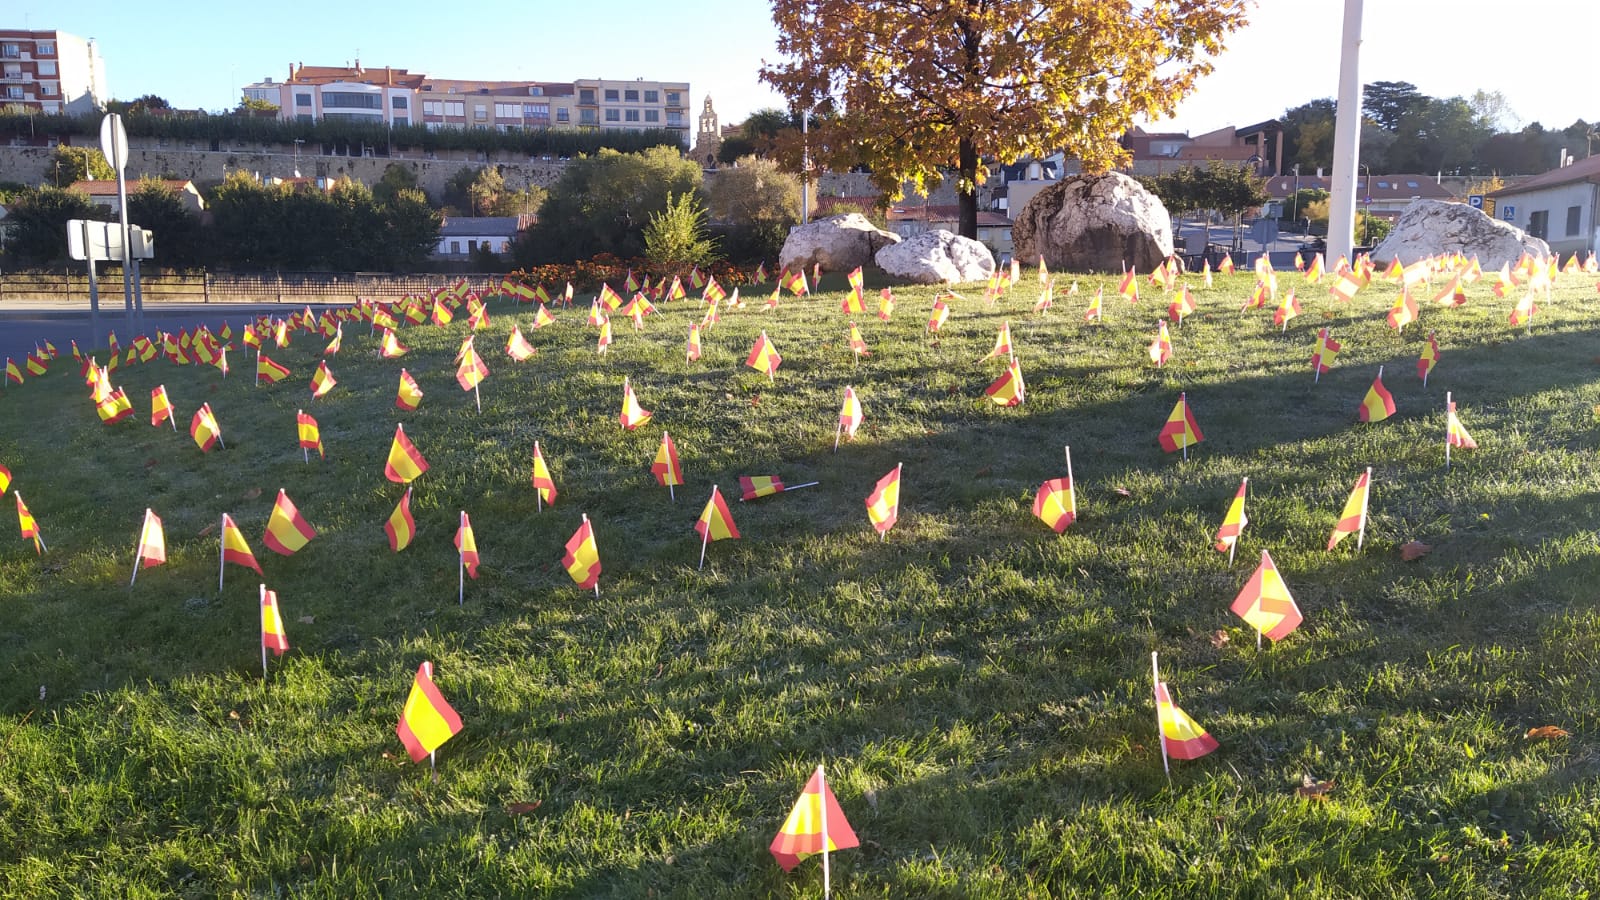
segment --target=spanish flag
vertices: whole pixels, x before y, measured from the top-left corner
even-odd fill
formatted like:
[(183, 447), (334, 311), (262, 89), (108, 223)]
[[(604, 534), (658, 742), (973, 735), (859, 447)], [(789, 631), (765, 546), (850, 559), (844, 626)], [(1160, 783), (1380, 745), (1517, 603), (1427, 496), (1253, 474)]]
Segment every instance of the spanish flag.
[(1430, 331), (1427, 339), (1424, 343), (1417, 365), (1417, 373), (1419, 378), (1423, 380), (1424, 386), (1432, 370), (1436, 365), (1439, 358), (1439, 351), (1435, 333)]
[(878, 316), (881, 320), (886, 322), (891, 320), (894, 308), (894, 300), (891, 288), (885, 287), (880, 293), (880, 298), (878, 306)]
[(555, 323), (554, 317), (550, 314), (544, 303), (541, 303), (535, 314), (533, 323), (535, 330)]
[(1037, 491), (1032, 510), (1033, 514), (1058, 534), (1063, 533), (1076, 519), (1074, 487), (1070, 478), (1056, 478), (1044, 482)]
[(407, 547), (416, 534), (416, 526), (410, 510), (410, 502), (412, 490), (409, 486), (385, 523), (384, 530), (392, 551), (399, 552)]
[(408, 484), (428, 470), (429, 466), (425, 459), (404, 434), (403, 425), (398, 424), (385, 467), (385, 477), (392, 482)]
[(432, 303), (431, 318), (432, 323), (436, 326), (442, 326), (450, 324), (453, 319), (453, 313), (448, 304), (437, 299)]
[(619, 418), (622, 427), (630, 431), (648, 422), (652, 417), (653, 413), (642, 408), (635, 396), (629, 379), (625, 377), (622, 408)]
[(317, 399), (327, 394), (337, 383), (327, 366), (326, 361), (321, 361), (315, 371), (311, 381), (312, 398)]
[(151, 426), (156, 427), (173, 419), (173, 410), (163, 384), (157, 386), (151, 391), (152, 412), (151, 417)]
[(1229, 608), (1264, 636), (1275, 641), (1280, 640), (1295, 630), (1302, 621), (1302, 616), (1285, 583), (1267, 551), (1263, 550), (1260, 564)]
[(706, 302), (716, 302), (727, 298), (728, 294), (721, 284), (717, 281), (715, 277), (711, 276), (704, 287), (702, 295), (702, 300)]
[(465, 568), (467, 574), (475, 580), (478, 576), (479, 556), (476, 546), (474, 533), (468, 515), (465, 511), (461, 511), (457, 531), (454, 538), (454, 545), (458, 550), (461, 566)]
[(385, 327), (381, 340), (379, 352), (380, 357), (386, 359), (399, 357), (407, 353), (408, 349), (399, 342), (394, 332)]
[(1349, 534), (1362, 532), (1367, 513), (1370, 490), (1371, 471), (1369, 467), (1358, 479), (1331, 533), (1326, 549), (1331, 551)]
[(29, 510), (19, 492), (13, 492), (15, 497), (21, 537), (33, 539), (36, 549), (36, 553), (43, 553), (45, 548), (41, 533), (36, 521)]
[(224, 563), (230, 563), (252, 569), (260, 575), (262, 570), (241, 531), (228, 514), (223, 513), (221, 523), (221, 558)]
[(536, 349), (529, 344), (522, 335), (518, 326), (514, 325), (506, 346), (506, 354), (516, 362), (524, 361), (536, 354)]
[(664, 431), (656, 456), (650, 468), (659, 485), (670, 487), (683, 484), (677, 451), (669, 433)]
[(1382, 366), (1379, 371), (1363, 400), (1358, 412), (1358, 419), (1363, 422), (1380, 422), (1395, 413), (1396, 407), (1392, 396), (1384, 386), (1381, 379)]
[(1184, 760), (1198, 759), (1218, 749), (1218, 742), (1202, 727), (1173, 702), (1165, 682), (1158, 682), (1154, 688), (1163, 749), (1166, 757)]
[(874, 528), (883, 536), (897, 522), (898, 514), (902, 465), (897, 463), (896, 468), (881, 478), (865, 501), (869, 518)]
[(927, 327), (927, 331), (938, 333), (949, 316), (949, 309), (944, 299), (945, 294), (935, 298)]
[(1010, 358), (1013, 350), (1009, 325), (1009, 321), (1004, 321), (998, 333), (994, 347), (984, 360), (992, 359), (998, 357)]
[(791, 871), (802, 861), (817, 854), (858, 847), (859, 842), (826, 781), (823, 768), (819, 764), (769, 848), (776, 861), (785, 872)]
[(273, 651), (275, 656), (281, 656), (289, 647), (275, 592), (268, 590), (263, 583), (260, 588), (261, 606), (261, 630), (262, 648)]
[(465, 347), (458, 367), (456, 378), (463, 391), (474, 390), (488, 374), (487, 366), (475, 351), (475, 347), (469, 346)]
[(163, 525), (160, 518), (147, 508), (136, 552), (140, 568), (148, 568), (163, 564), (166, 560), (166, 554)]
[(1274, 314), (1273, 324), (1283, 327), (1291, 319), (1301, 314), (1302, 309), (1292, 287), (1284, 296)]
[(1452, 447), (1464, 449), (1476, 449), (1478, 445), (1463, 426), (1456, 412), (1456, 405), (1453, 399), (1447, 401), (1447, 444)]
[(690, 323), (688, 333), (686, 349), (686, 361), (695, 361), (700, 359), (702, 353), (700, 332), (702, 327), (697, 323)]
[(221, 440), (220, 428), (207, 402), (196, 411), (191, 421), (190, 433), (196, 444), (203, 452), (207, 452)]
[(1235, 267), (1231, 258), (1231, 254), (1225, 254), (1216, 270), (1221, 274), (1227, 275), (1231, 275), (1235, 272)]
[(1103, 320), (1103, 288), (1097, 290), (1083, 316), (1085, 321), (1094, 320)]
[(846, 386), (844, 397), (839, 417), (839, 430), (847, 437), (853, 440), (864, 417), (864, 410), (852, 386)]
[(1332, 339), (1328, 328), (1321, 328), (1318, 334), (1316, 346), (1314, 350), (1312, 361), (1314, 372), (1319, 374), (1330, 371), (1332, 363), (1338, 353), (1342, 349), (1342, 345)]
[(1419, 314), (1417, 303), (1407, 289), (1403, 288), (1389, 312), (1387, 318), (1388, 325), (1397, 330), (1401, 329), (1407, 324), (1417, 319)]
[(0, 495), (7, 491), (12, 481), (12, 472), (5, 466), (0, 463)]
[(1158, 443), (1167, 453), (1182, 450), (1205, 440), (1186, 401), (1186, 393), (1182, 393), (1158, 436)]
[(1541, 310), (1534, 302), (1534, 295), (1530, 290), (1517, 304), (1508, 318), (1508, 323), (1513, 326), (1520, 326), (1527, 325), (1531, 322), (1531, 318)]
[(403, 368), (400, 374), (399, 387), (396, 402), (396, 406), (402, 410), (413, 411), (417, 409), (423, 396), (422, 391), (414, 378)]
[(290, 371), (285, 367), (271, 360), (263, 354), (257, 355), (256, 385), (265, 380), (269, 383), (277, 383), (288, 377)]
[(1216, 535), (1215, 550), (1231, 554), (1243, 529), (1249, 523), (1245, 511), (1245, 506), (1248, 478), (1243, 478), (1236, 494), (1225, 513), (1225, 517)]
[(325, 452), (320, 437), (320, 428), (315, 418), (301, 411), (297, 411), (297, 430), (299, 446), (304, 450), (317, 449), (321, 458), (325, 458)]
[(536, 489), (543, 504), (553, 504), (558, 492), (544, 458), (539, 443), (535, 440), (532, 464), (532, 484)]
[(1168, 314), (1169, 320), (1181, 324), (1184, 318), (1194, 313), (1197, 308), (1196, 303), (1192, 294), (1185, 285), (1180, 290), (1177, 296), (1169, 306)]
[(857, 357), (871, 355), (866, 343), (859, 329), (855, 323), (851, 322), (848, 336), (848, 340), (850, 348)]
[(425, 759), (463, 728), (462, 721), (432, 682), (432, 664), (425, 661), (419, 667), (397, 725), (396, 732), (414, 763)]
[(997, 405), (1009, 407), (1016, 406), (1025, 401), (1025, 386), (1019, 362), (1013, 358), (1006, 370), (985, 389), (985, 394)]
[(763, 330), (745, 362), (746, 366), (768, 374), (770, 379), (781, 364), (782, 358)]
[(601, 573), (601, 564), (595, 539), (587, 515), (584, 515), (580, 526), (566, 543), (563, 564), (569, 575), (579, 587), (584, 589), (597, 588), (598, 577)]
[(1158, 321), (1158, 332), (1155, 338), (1147, 348), (1147, 352), (1153, 364), (1159, 367), (1171, 358), (1172, 348), (1169, 332), (1165, 321)]
[(781, 280), (783, 286), (796, 296), (801, 296), (809, 293), (807, 282), (803, 269), (798, 269), (794, 271), (785, 271)]
[(1136, 280), (1135, 268), (1131, 268), (1126, 271), (1118, 288), (1118, 293), (1133, 303), (1138, 303), (1138, 288)]
[(264, 542), (268, 548), (282, 555), (292, 555), (315, 537), (316, 532), (301, 515), (284, 490), (280, 489), (267, 525)]
[(747, 501), (783, 492), (785, 488), (783, 481), (777, 476), (739, 476), (742, 495), (742, 500)]
[(704, 541), (716, 541), (724, 539), (739, 539), (740, 534), (732, 519), (730, 510), (716, 485), (713, 485), (712, 495), (696, 523), (695, 532), (702, 537)]

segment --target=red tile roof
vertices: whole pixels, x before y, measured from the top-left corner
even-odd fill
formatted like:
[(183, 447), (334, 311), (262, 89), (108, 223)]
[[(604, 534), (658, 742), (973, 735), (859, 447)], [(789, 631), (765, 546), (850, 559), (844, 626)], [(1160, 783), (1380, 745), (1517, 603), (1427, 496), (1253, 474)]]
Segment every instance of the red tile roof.
[[(116, 196), (118, 192), (117, 181), (113, 180), (79, 180), (70, 186), (70, 190), (76, 190), (91, 196)], [(192, 182), (188, 180), (177, 180), (159, 179), (159, 183), (181, 192), (193, 187)], [(136, 188), (138, 182), (134, 181), (129, 186), (130, 191)]]
[(1595, 155), (1563, 167), (1557, 168), (1518, 182), (1501, 190), (1489, 193), (1488, 197), (1497, 197), (1524, 193), (1533, 190), (1578, 182), (1600, 182), (1600, 155)]

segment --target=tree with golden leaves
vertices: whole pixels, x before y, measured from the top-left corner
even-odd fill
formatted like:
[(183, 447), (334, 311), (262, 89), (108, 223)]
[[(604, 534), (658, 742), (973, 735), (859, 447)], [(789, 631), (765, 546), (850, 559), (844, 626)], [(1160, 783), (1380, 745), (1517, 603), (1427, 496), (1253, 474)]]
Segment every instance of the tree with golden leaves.
[(773, 17), (780, 33), (778, 48), (788, 61), (764, 66), (760, 74), (798, 109), (830, 108), (839, 112), (816, 124), (806, 143), (819, 162), (841, 168), (863, 163), (871, 168), (875, 185), (897, 200), (906, 181), (922, 194), (955, 172), (962, 235), (976, 238), (977, 188), (986, 174), (981, 159), (1010, 164), (1025, 156), (1063, 151), (1090, 171), (1105, 171), (1127, 159), (1118, 141), (1138, 117), (1166, 117), (1212, 66), (1208, 58), (1221, 50), (1223, 37), (1243, 25), (1247, 0), (773, 0)]

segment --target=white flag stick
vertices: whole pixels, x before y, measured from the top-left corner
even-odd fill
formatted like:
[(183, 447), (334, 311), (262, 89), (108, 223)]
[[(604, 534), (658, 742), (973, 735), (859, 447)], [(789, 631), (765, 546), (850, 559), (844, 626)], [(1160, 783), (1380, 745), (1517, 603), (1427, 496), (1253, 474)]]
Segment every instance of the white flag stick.
[[(600, 596), (600, 591), (598, 583), (598, 579), (597, 578), (594, 587), (594, 594), (597, 600)], [(586, 514), (582, 514), (582, 520), (586, 523), (589, 521)], [(591, 538), (592, 536), (592, 525), (591, 527)], [(625, 379), (625, 385), (627, 384), (626, 377)]]
[(1365, 489), (1363, 493), (1362, 508), (1358, 536), (1358, 551), (1363, 548), (1365, 527), (1367, 522), (1371, 485), (1371, 467), (1367, 467), (1366, 472), (1367, 476)]
[(219, 594), (223, 591), (224, 583), (225, 555), (226, 545), (226, 534), (225, 521), (219, 527)]
[[(536, 486), (536, 512), (542, 512), (542, 490)], [(541, 457), (538, 441), (535, 441), (535, 458), (537, 459)]]
[[(268, 663), (266, 642), (263, 635), (261, 642), (261, 652), (263, 676), (264, 683), (268, 676)], [(266, 591), (265, 584), (260, 584), (260, 598), (263, 608), (265, 604)]]
[(826, 802), (828, 791), (823, 767), (820, 763), (817, 770), (819, 783), (821, 790), (820, 804), (822, 808), (821, 823), (822, 864), (824, 879), (824, 899), (828, 900), (831, 890), (831, 877), (829, 861), (828, 811)]
[(1064, 447), (1068, 473), (1069, 491), (1068, 490), (1069, 504), (1069, 509), (1075, 521), (1076, 518), (1076, 485), (1074, 481), (1070, 451), (1070, 444)]
[(132, 577), (130, 579), (130, 588), (134, 585), (142, 562), (142, 549), (150, 520), (151, 510), (147, 508), (146, 515), (141, 526), (141, 530), (136, 548), (135, 561)]
[(1157, 739), (1161, 749), (1164, 771), (1171, 786), (1170, 763), (1166, 750), (1162, 725), (1159, 696), (1160, 684), (1158, 661), (1158, 655), (1156, 651), (1152, 651), (1152, 662), (1153, 694), (1156, 698), (1157, 728)]
[(1445, 457), (1447, 473), (1451, 470), (1451, 448), (1449, 414), (1451, 401), (1451, 392), (1447, 391), (1446, 404), (1447, 415), (1445, 445)]
[(477, 384), (474, 384), (474, 394), (477, 412), (481, 413), (481, 398), (479, 392), (479, 388)]
[[(703, 570), (704, 561), (708, 543), (709, 543), (710, 523), (707, 521), (702, 538), (702, 547), (699, 562), (698, 569)], [(713, 489), (711, 503), (714, 504), (718, 491), (717, 486), (713, 484)]]

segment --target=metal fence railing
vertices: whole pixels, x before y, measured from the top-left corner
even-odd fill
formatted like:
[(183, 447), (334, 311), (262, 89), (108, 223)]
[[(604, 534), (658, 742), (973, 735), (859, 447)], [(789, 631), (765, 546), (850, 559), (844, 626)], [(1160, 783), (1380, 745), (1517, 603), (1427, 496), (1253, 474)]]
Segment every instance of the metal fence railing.
[[(463, 276), (440, 274), (400, 275), (381, 273), (313, 273), (305, 272), (144, 274), (140, 280), (145, 303), (343, 303), (362, 298), (387, 299), (427, 292), (455, 282)], [(11, 271), (0, 275), (0, 303), (87, 300), (88, 280), (86, 271), (43, 271)], [(99, 290), (102, 298), (121, 296), (124, 287), (120, 271), (113, 270), (99, 276)], [(483, 291), (499, 282), (481, 274), (467, 279), (471, 286)]]

